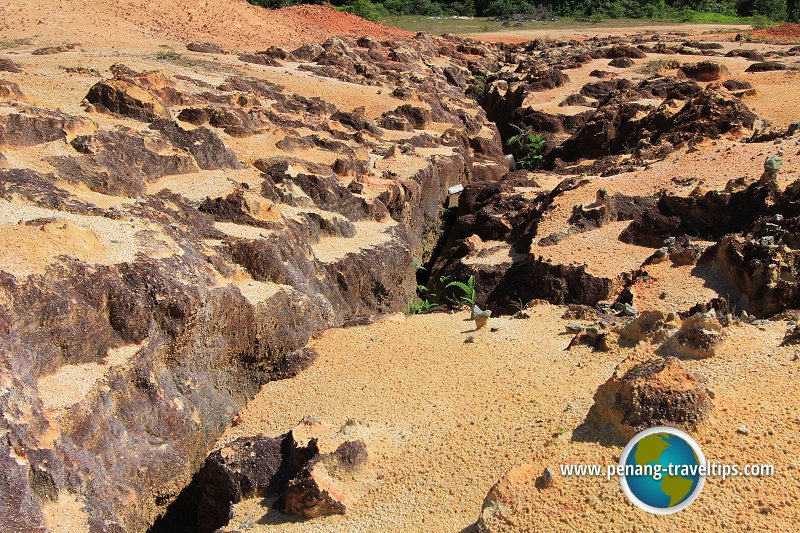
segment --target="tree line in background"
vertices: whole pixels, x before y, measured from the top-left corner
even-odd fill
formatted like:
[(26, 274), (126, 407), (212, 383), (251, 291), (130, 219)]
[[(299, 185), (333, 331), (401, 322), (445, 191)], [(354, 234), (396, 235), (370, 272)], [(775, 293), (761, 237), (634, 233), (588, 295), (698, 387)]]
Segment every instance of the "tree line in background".
[[(546, 19), (551, 17), (636, 18), (666, 19), (690, 22), (703, 22), (702, 14), (763, 18), (763, 20), (800, 22), (800, 0), (549, 0), (453, 0), (330, 0), (333, 6), (344, 11), (351, 12), (370, 20), (378, 20), (393, 15), (454, 16), (507, 17), (522, 14), (534, 14), (537, 19)], [(269, 8), (277, 8), (300, 3), (323, 3), (319, 0), (248, 0), (253, 4)], [(713, 17), (709, 17), (708, 22), (714, 22)]]

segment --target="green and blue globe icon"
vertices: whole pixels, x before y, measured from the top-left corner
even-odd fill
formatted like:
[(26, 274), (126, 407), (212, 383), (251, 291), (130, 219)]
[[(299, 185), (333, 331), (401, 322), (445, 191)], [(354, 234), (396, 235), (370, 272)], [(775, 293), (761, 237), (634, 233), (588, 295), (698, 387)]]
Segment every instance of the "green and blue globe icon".
[(705, 482), (705, 472), (701, 467), (705, 462), (705, 458), (699, 446), (690, 435), (676, 428), (662, 426), (645, 430), (634, 436), (626, 446), (620, 458), (620, 467), (624, 469), (625, 474), (619, 477), (623, 492), (632, 502), (645, 511), (657, 514), (671, 514), (682, 510), (689, 506), (699, 495)]

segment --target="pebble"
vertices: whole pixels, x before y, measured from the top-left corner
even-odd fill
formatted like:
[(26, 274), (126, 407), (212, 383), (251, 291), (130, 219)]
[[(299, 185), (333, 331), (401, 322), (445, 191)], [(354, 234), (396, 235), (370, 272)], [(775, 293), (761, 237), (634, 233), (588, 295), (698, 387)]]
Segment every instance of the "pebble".
[(745, 424), (743, 424), (739, 426), (737, 430), (738, 433), (744, 435), (749, 435), (749, 430)]
[(475, 339), (475, 337), (470, 335), (464, 341), (464, 343), (474, 343)]
[(548, 487), (552, 486), (554, 479), (555, 474), (554, 470), (550, 467), (546, 467), (542, 475), (542, 483), (544, 487)]
[(709, 387), (706, 390), (710, 398), (713, 399), (715, 398), (715, 391), (713, 388)]

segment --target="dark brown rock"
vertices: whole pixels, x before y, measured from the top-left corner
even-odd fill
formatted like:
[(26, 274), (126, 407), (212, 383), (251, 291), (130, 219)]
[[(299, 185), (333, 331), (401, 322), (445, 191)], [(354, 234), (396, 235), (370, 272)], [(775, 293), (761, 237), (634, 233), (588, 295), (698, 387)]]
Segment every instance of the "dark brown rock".
[(680, 72), (686, 77), (693, 80), (703, 82), (715, 81), (720, 79), (729, 75), (728, 69), (723, 64), (711, 61), (703, 61), (692, 64), (685, 64), (680, 68)]
[(628, 45), (615, 45), (605, 51), (605, 59), (626, 58), (641, 59), (647, 57), (645, 52), (636, 47)]
[(609, 62), (609, 66), (617, 68), (629, 68), (634, 65), (633, 61), (627, 57), (618, 57), (613, 59)]
[(368, 459), (367, 449), (363, 441), (348, 441), (341, 444), (334, 453), (318, 456), (307, 463), (296, 477), (289, 481), (285, 496), (285, 512), (308, 519), (335, 514), (345, 514), (349, 502), (342, 486), (355, 477), (358, 470), (364, 467)]
[(0, 97), (23, 102), (27, 101), (27, 97), (18, 84), (7, 80), (0, 79)]
[(751, 61), (762, 62), (764, 61), (764, 55), (756, 50), (748, 49), (735, 49), (730, 51), (725, 55), (728, 57), (742, 57)]
[(228, 523), (231, 506), (245, 498), (256, 496), (264, 497), (285, 492), (287, 483), (296, 475), (300, 467), (318, 453), (316, 441), (312, 440), (306, 445), (298, 445), (290, 433), (276, 438), (262, 436), (250, 437), (243, 437), (210, 454), (198, 473), (195, 480), (199, 488), (199, 503), (197, 507), (197, 528), (200, 533), (209, 533)]
[(58, 140), (65, 140), (68, 133), (77, 133), (81, 131), (91, 131), (95, 126), (87, 120), (57, 112), (34, 107), (29, 107), (9, 114), (0, 114), (0, 145), (25, 146), (30, 146)]
[(51, 55), (65, 52), (73, 50), (79, 45), (76, 43), (70, 43), (64, 45), (45, 47), (36, 49), (31, 53), (34, 55)]
[(215, 54), (221, 54), (225, 51), (218, 45), (213, 43), (207, 42), (194, 42), (186, 44), (187, 50), (200, 53)]
[(275, 59), (287, 61), (293, 61), (295, 59), (291, 53), (279, 47), (272, 46), (267, 49), (262, 51), (257, 52), (257, 55), (261, 55)]
[(407, 120), (411, 124), (414, 129), (424, 129), (431, 123), (432, 119), (431, 112), (424, 108), (415, 106), (408, 104), (404, 104), (389, 113), (393, 115)]
[(281, 63), (273, 58), (266, 55), (254, 54), (243, 54), (238, 57), (240, 61), (248, 63), (260, 65), (273, 67), (277, 67), (282, 66)]
[(758, 62), (751, 65), (744, 72), (767, 72), (772, 71), (785, 70), (786, 66), (782, 63), (773, 61), (769, 61), (765, 62)]
[(713, 408), (713, 403), (704, 385), (704, 380), (687, 372), (672, 358), (653, 358), (633, 365), (626, 361), (619, 365), (611, 378), (599, 387), (594, 397), (594, 403), (587, 417), (587, 423), (602, 431), (610, 431), (614, 437), (627, 441), (640, 431), (648, 428), (662, 425), (675, 426), (691, 430), (707, 419)]
[(195, 172), (198, 168), (193, 157), (184, 151), (165, 155), (161, 152), (170, 149), (169, 143), (160, 136), (154, 135), (146, 139), (134, 134), (132, 130), (122, 128), (117, 130), (103, 131), (90, 136), (79, 136), (74, 138), (71, 144), (80, 153), (92, 157), (95, 162), (118, 175), (129, 175), (140, 176), (143, 180), (154, 179), (167, 175)]
[(6, 57), (0, 57), (0, 71), (10, 72), (14, 73), (18, 73), (22, 72), (22, 70), (17, 63)]
[(723, 82), (723, 86), (730, 91), (734, 92), (738, 91), (749, 90), (753, 88), (751, 83), (747, 81), (743, 80), (736, 80), (730, 79)]
[(172, 120), (156, 119), (150, 125), (151, 129), (158, 131), (168, 139), (173, 145), (190, 153), (194, 158), (200, 168), (206, 170), (224, 169), (228, 168), (236, 169), (241, 167), (236, 155), (231, 149), (227, 148), (217, 135), (205, 127), (201, 127), (190, 130), (185, 130)]
[(170, 114), (166, 104), (163, 99), (149, 91), (133, 81), (124, 79), (114, 79), (99, 82), (90, 89), (86, 96), (86, 101), (100, 111), (106, 112), (128, 117), (147, 122), (151, 121), (158, 117), (169, 118)]
[(324, 51), (323, 47), (315, 43), (306, 43), (292, 52), (292, 56), (301, 61), (316, 61)]

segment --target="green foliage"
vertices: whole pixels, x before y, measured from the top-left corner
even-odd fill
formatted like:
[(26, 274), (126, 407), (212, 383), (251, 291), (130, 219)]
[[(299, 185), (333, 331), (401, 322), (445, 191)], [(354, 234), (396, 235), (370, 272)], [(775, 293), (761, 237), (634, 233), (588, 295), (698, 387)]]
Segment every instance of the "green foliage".
[(172, 61), (173, 62), (180, 60), (182, 56), (181, 54), (173, 50), (160, 50), (155, 54), (155, 58), (158, 60)]
[(336, 8), (342, 11), (351, 13), (370, 21), (377, 21), (389, 14), (383, 4), (376, 4), (368, 0), (349, 0), (347, 3)]
[(406, 309), (406, 315), (414, 315), (423, 313), (436, 306), (438, 304), (428, 301), (427, 299), (414, 302), (408, 302)]
[(24, 38), (18, 38), (16, 39), (0, 40), (0, 49), (17, 48), (15, 47), (21, 46), (28, 45), (32, 44), (30, 39)]
[[(534, 14), (537, 18), (555, 16), (562, 18), (588, 19), (594, 23), (604, 22), (608, 19), (639, 19), (643, 18), (674, 22), (727, 24), (732, 23), (748, 23), (761, 26), (777, 20), (800, 20), (800, 0), (548, 0), (331, 0), (331, 4), (341, 10), (356, 14), (370, 20), (384, 20), (391, 16), (446, 17), (450, 15), (485, 17), (507, 17), (518, 14)], [(247, 0), (253, 4), (272, 9), (300, 3), (320, 4), (323, 0)], [(474, 22), (468, 31), (496, 29), (490, 20)], [(443, 20), (417, 20), (421, 28), (442, 27)]]
[(459, 302), (470, 306), (470, 308), (475, 305), (476, 299), (475, 276), (471, 275), (466, 283), (459, 281), (453, 281), (447, 284), (446, 288), (454, 287), (461, 290), (463, 294), (458, 299)]
[(544, 158), (544, 149), (546, 141), (545, 137), (534, 133), (529, 130), (523, 130), (518, 127), (519, 133), (511, 137), (506, 141), (506, 145), (511, 148), (515, 148), (523, 155), (517, 159), (517, 164), (521, 169), (534, 170), (540, 166)]
[(787, 0), (787, 20), (794, 23), (800, 22), (800, 0)]
[(390, 13), (398, 15), (406, 15), (419, 14), (429, 16), (441, 16), (445, 14), (442, 3), (426, 0), (385, 0), (383, 3), (385, 7)]
[(486, 16), (498, 16), (507, 17), (519, 13), (525, 13), (531, 11), (534, 5), (525, 0), (492, 0), (487, 6), (483, 14)]
[(649, 61), (640, 67), (636, 71), (639, 73), (644, 74), (649, 77), (657, 74), (670, 63), (670, 60), (662, 59), (660, 60), (653, 60)]

